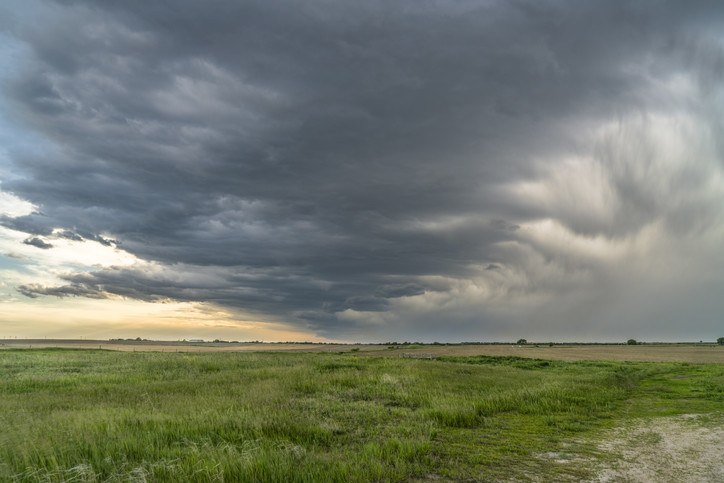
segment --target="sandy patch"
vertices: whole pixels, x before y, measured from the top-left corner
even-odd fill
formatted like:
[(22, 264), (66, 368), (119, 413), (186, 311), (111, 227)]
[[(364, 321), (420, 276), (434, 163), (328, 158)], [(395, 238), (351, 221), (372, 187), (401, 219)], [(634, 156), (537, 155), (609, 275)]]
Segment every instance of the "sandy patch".
[(617, 457), (614, 462), (597, 464), (595, 482), (724, 482), (724, 426), (721, 414), (705, 416), (688, 415), (636, 421), (628, 427), (615, 429), (599, 446), (604, 461), (607, 455)]

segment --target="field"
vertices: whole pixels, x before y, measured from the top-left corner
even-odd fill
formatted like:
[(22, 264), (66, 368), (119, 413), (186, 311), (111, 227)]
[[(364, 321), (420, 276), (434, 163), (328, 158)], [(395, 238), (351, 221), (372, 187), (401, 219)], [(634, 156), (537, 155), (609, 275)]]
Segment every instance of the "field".
[[(0, 353), (0, 477), (1, 481), (617, 481), (629, 479), (665, 481), (721, 481), (724, 476), (720, 455), (724, 437), (724, 363), (567, 360), (576, 348), (488, 346), (450, 351), (451, 346), (381, 347), (320, 346), (328, 352), (310, 352), (311, 347), (262, 352), (208, 348), (202, 352), (184, 352), (184, 345), (149, 352), (150, 343), (125, 350), (36, 348), (29, 349), (5, 348)], [(481, 354), (488, 347), (526, 356), (521, 350), (548, 349), (550, 357), (535, 359), (505, 354)], [(722, 348), (690, 346), (690, 358), (721, 358)], [(435, 359), (400, 358), (411, 353), (435, 353)], [(624, 356), (644, 347), (620, 347)]]
[(411, 354), (439, 356), (506, 356), (568, 361), (612, 361), (724, 363), (724, 347), (710, 343), (702, 344), (646, 344), (642, 345), (608, 344), (530, 344), (521, 346), (505, 344), (431, 344), (421, 345), (343, 344), (224, 342), (205, 342), (201, 343), (158, 341), (112, 340), (27, 339), (23, 340), (3, 339), (0, 343), (0, 349), (19, 348), (54, 348), (99, 349), (122, 351), (193, 352), (324, 352), (336, 353), (356, 352), (360, 355), (387, 357), (399, 357), (404, 354)]

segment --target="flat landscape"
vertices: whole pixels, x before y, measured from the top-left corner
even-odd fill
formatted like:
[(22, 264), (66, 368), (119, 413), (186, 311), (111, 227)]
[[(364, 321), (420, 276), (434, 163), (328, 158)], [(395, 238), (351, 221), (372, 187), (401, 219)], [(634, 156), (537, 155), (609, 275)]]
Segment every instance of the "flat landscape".
[(207, 342), (111, 340), (24, 339), (0, 339), (0, 350), (12, 348), (55, 348), (98, 349), (124, 351), (189, 352), (357, 352), (361, 355), (396, 357), (409, 354), (440, 356), (507, 356), (569, 361), (584, 360), (636, 361), (647, 362), (724, 363), (724, 346), (711, 343), (669, 344), (641, 344), (637, 345), (615, 344), (528, 344), (524, 345), (506, 344), (425, 344), (397, 345), (381, 344), (326, 344), (304, 343)]
[(724, 483), (724, 1), (499, 0), (167, 1), (0, 0), (0, 483), (293, 482), (559, 482)]
[[(211, 344), (105, 343), (98, 341), (67, 342), (88, 348), (39, 348), (40, 341), (5, 342), (0, 357), (0, 481), (566, 481), (721, 481), (724, 477), (721, 450), (724, 446), (724, 364), (714, 362), (722, 354), (722, 347), (670, 346), (377, 346), (257, 344), (267, 351), (254, 351), (253, 345), (224, 343)], [(609, 353), (620, 357), (664, 358), (668, 347), (686, 359), (674, 362), (595, 360)]]

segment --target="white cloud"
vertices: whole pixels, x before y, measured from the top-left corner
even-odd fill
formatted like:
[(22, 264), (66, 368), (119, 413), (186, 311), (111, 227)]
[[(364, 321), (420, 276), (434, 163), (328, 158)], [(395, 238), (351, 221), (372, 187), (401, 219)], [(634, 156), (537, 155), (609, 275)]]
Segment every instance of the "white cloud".
[(33, 204), (16, 196), (11, 193), (5, 192), (0, 189), (0, 216), (18, 217), (32, 213), (36, 208)]

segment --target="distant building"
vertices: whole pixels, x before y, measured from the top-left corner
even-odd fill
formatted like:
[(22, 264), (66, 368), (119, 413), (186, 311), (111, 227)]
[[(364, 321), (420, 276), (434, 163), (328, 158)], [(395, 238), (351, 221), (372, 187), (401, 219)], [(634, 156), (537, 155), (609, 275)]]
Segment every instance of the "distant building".
[(204, 342), (204, 340), (202, 339), (189, 339), (189, 342)]

